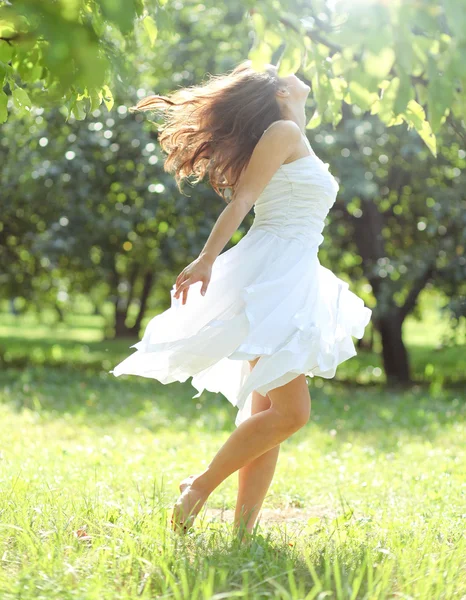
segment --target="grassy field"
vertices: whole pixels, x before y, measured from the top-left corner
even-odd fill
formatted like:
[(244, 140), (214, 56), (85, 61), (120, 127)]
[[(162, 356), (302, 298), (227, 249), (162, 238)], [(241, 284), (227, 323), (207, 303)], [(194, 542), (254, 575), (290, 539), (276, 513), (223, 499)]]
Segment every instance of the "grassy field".
[(236, 410), (222, 395), (206, 393), (196, 401), (191, 383), (164, 385), (142, 378), (114, 376), (106, 372), (130, 351), (131, 341), (103, 342), (99, 317), (74, 315), (63, 325), (53, 325), (51, 314), (42, 325), (32, 318), (0, 314), (0, 348), (3, 362), (0, 377), (1, 452), (0, 457), (0, 600), (165, 598), (202, 600), (211, 598), (350, 599), (414, 598), (431, 599), (466, 598), (466, 423), (466, 395), (459, 382), (466, 371), (464, 347), (437, 348), (444, 325), (431, 309), (423, 322), (407, 321), (405, 334), (418, 384), (402, 392), (384, 391), (377, 354), (362, 354), (341, 366), (338, 375), (343, 382), (311, 379), (312, 413), (310, 423), (283, 444), (278, 465), (255, 537), (249, 547), (238, 547), (230, 528), (237, 487), (236, 473), (216, 488), (197, 520), (194, 530), (184, 538), (171, 532), (168, 523), (180, 480), (206, 466), (233, 429)]

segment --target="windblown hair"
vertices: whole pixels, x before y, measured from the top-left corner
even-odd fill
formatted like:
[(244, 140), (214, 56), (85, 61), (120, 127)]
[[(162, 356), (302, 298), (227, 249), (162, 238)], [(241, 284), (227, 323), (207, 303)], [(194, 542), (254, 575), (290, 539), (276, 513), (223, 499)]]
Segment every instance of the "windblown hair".
[(177, 90), (168, 96), (152, 95), (140, 100), (130, 111), (164, 111), (165, 123), (158, 130), (158, 139), (162, 150), (168, 154), (164, 164), (164, 171), (173, 173), (179, 190), (183, 179), (187, 179), (193, 175), (198, 177), (192, 183), (196, 184), (208, 174), (210, 183), (215, 192), (228, 202), (225, 192), (229, 188), (228, 198), (232, 198), (240, 176), (249, 161), (255, 146), (265, 129), (273, 122), (281, 118), (280, 108), (274, 93), (282, 81), (269, 66), (265, 72), (254, 71), (249, 60), (245, 60), (226, 75), (211, 76), (207, 83)]

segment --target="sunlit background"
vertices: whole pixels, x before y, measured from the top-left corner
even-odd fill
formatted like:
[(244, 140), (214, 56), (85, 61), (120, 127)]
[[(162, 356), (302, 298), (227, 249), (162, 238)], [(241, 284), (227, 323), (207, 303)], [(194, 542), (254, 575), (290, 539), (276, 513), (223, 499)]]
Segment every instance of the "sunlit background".
[[(0, 389), (2, 506), (0, 587), (2, 598), (141, 597), (211, 598), (239, 591), (246, 597), (319, 598), (316, 581), (301, 561), (307, 551), (321, 580), (320, 593), (335, 597), (461, 598), (466, 594), (464, 538), (464, 438), (466, 351), (466, 173), (466, 2), (393, 2), (378, 0), (261, 3), (80, 0), (0, 2), (0, 153), (1, 175), (0, 252)], [(222, 535), (222, 510), (234, 507), (236, 478), (227, 480), (211, 500), (208, 526), (186, 557), (167, 540), (163, 509), (176, 497), (178, 480), (206, 465), (232, 428), (236, 410), (219, 394), (206, 392), (196, 400), (189, 381), (168, 386), (131, 377), (117, 380), (107, 372), (129, 353), (150, 319), (170, 306), (170, 289), (180, 271), (198, 255), (225, 204), (205, 182), (179, 192), (172, 175), (164, 171), (164, 157), (157, 140), (158, 117), (128, 111), (142, 97), (200, 83), (210, 74), (225, 73), (249, 56), (258, 70), (268, 61), (278, 65), (281, 74), (297, 73), (311, 88), (306, 109), (306, 133), (313, 149), (340, 183), (338, 197), (326, 221), (319, 261), (347, 282), (373, 311), (372, 321), (357, 346), (358, 355), (340, 366), (334, 380), (309, 379), (313, 410), (310, 424), (284, 447), (266, 509), (275, 513), (264, 520), (264, 532), (275, 523), (305, 528), (292, 541), (276, 531), (274, 552), (264, 536), (255, 547), (255, 570), (208, 535)], [(254, 216), (251, 210), (224, 249), (232, 248), (248, 231)], [(288, 560), (302, 568), (293, 587)], [(354, 517), (339, 504), (340, 493), (356, 512)], [(268, 578), (275, 576), (287, 592), (278, 592)]]

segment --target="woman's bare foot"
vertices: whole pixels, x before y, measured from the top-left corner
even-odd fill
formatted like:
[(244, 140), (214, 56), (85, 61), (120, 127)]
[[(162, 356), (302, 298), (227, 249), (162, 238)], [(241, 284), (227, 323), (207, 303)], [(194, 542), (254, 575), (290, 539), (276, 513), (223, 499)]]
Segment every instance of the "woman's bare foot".
[(183, 492), (186, 487), (192, 483), (196, 476), (194, 475), (189, 475), (189, 476), (180, 482), (179, 487), (181, 493)]
[(202, 508), (208, 497), (205, 493), (193, 487), (195, 476), (191, 476), (180, 482), (180, 489), (182, 492), (175, 504), (173, 510), (171, 522), (173, 531), (186, 533), (193, 525), (195, 518)]
[(236, 538), (240, 543), (242, 547), (247, 546), (248, 546), (252, 543), (253, 539), (253, 535), (250, 531), (245, 531), (241, 537), (238, 533)]

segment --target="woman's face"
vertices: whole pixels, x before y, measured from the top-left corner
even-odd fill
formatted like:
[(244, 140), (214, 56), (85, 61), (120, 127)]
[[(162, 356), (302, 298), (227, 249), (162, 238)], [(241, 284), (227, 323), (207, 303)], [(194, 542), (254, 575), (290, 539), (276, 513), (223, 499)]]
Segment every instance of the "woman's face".
[[(303, 105), (310, 91), (310, 86), (305, 83), (294, 74), (292, 74), (285, 77), (280, 78), (280, 84), (277, 92), (278, 100), (286, 103), (287, 104), (292, 104)], [(276, 76), (278, 71), (277, 66), (271, 65), (267, 65)]]

